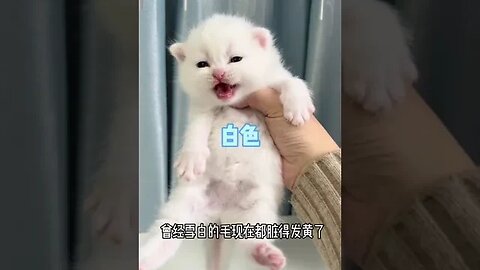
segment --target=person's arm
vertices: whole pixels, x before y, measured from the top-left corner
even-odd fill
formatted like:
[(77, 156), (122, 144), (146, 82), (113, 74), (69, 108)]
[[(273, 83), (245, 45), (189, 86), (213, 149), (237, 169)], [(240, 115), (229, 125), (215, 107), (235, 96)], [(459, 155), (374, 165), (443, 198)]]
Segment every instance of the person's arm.
[(379, 233), (375, 242), (367, 255), (363, 268), (369, 270), (397, 268), (401, 265), (405, 269), (436, 269), (469, 270), (480, 269), (480, 219), (480, 169), (475, 170), (440, 178), (437, 184), (423, 192), (408, 210), (397, 216), (390, 226), (385, 230)]
[(265, 89), (257, 92), (248, 99), (249, 106), (263, 113), (270, 133), (282, 157), (282, 163), (283, 179), (286, 187), (293, 191), (292, 203), (299, 218), (303, 223), (324, 224), (320, 239), (316, 236), (315, 244), (324, 260), (331, 270), (340, 269), (340, 234), (341, 230), (340, 223), (341, 212), (340, 203), (341, 199), (340, 195), (341, 177), (340, 148), (314, 116), (303, 125), (299, 126), (292, 126), (284, 117), (281, 103), (278, 94), (273, 89)]
[(317, 234), (314, 238), (314, 242), (319, 252), (332, 270), (340, 269), (341, 251), (341, 151), (337, 150), (317, 158), (314, 162), (306, 167), (296, 181), (292, 189), (292, 195), (291, 202), (297, 215), (302, 222), (314, 224), (323, 224), (324, 226), (321, 232), (321, 239)]

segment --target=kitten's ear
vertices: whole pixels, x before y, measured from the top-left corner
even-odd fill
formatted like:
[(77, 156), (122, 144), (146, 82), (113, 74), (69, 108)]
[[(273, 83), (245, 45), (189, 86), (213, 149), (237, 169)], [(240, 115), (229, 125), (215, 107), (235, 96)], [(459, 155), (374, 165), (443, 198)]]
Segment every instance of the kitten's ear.
[(185, 59), (185, 55), (183, 45), (183, 43), (175, 43), (169, 46), (169, 51), (177, 60), (177, 61), (181, 62)]
[(273, 39), (272, 35), (268, 29), (260, 27), (256, 27), (255, 29), (254, 27), (253, 34), (254, 38), (256, 39), (261, 47), (265, 49), (266, 48), (272, 45), (273, 41)]

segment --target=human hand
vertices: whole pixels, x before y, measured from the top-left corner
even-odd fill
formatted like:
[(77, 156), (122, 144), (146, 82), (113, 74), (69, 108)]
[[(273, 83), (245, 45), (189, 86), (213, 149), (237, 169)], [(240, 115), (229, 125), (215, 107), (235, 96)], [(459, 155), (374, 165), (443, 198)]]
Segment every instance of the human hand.
[(285, 119), (283, 115), (283, 107), (278, 92), (272, 89), (263, 89), (254, 93), (247, 98), (245, 105), (257, 110), (265, 115), (265, 121), (270, 134), (276, 146), (280, 153), (282, 160), (283, 179), (286, 186), (290, 190), (294, 187), (295, 181), (305, 166), (307, 166), (313, 159), (339, 149), (337, 145), (324, 128), (315, 117), (312, 117), (301, 126), (294, 126)]
[(398, 214), (407, 208), (420, 192), (436, 183), (442, 177), (475, 168), (474, 164), (437, 117), (413, 89), (409, 88), (406, 92), (405, 100), (387, 113), (375, 115), (364, 110), (349, 98), (345, 98), (342, 105), (342, 241), (345, 254), (361, 267), (370, 250), (383, 230), (391, 226)]

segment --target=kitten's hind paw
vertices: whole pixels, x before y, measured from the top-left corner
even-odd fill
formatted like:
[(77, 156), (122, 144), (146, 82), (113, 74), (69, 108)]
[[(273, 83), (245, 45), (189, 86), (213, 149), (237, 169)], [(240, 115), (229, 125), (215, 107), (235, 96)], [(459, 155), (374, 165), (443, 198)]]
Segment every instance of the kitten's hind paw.
[(252, 253), (252, 256), (258, 264), (268, 267), (271, 270), (279, 270), (283, 269), (286, 265), (286, 258), (281, 250), (270, 243), (258, 243), (255, 247)]
[(206, 164), (207, 159), (209, 155), (209, 151), (210, 150), (206, 149), (202, 151), (182, 151), (179, 156), (174, 165), (176, 169), (177, 175), (178, 177), (187, 181), (191, 181), (195, 180), (199, 176), (200, 176), (205, 172)]

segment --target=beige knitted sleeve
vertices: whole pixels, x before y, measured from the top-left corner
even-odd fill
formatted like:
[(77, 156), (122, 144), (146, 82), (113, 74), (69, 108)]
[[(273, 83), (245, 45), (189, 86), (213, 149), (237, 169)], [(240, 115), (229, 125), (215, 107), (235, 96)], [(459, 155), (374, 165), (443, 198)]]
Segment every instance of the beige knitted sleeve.
[(480, 269), (480, 170), (446, 177), (440, 180), (439, 184), (423, 193), (407, 211), (400, 215), (386, 231), (380, 233), (362, 268), (367, 270), (386, 269), (433, 269), (466, 270)]
[(293, 192), (291, 202), (299, 218), (302, 222), (314, 224), (324, 224), (320, 237), (316, 236), (314, 241), (315, 245), (331, 270), (335, 270), (340, 269), (341, 249), (341, 151), (337, 151), (323, 156), (306, 168), (297, 180), (292, 192)]

